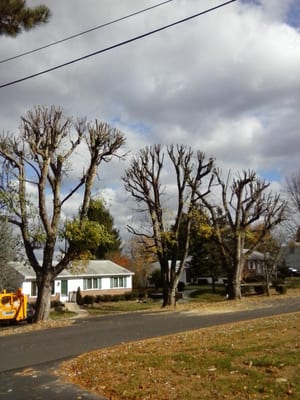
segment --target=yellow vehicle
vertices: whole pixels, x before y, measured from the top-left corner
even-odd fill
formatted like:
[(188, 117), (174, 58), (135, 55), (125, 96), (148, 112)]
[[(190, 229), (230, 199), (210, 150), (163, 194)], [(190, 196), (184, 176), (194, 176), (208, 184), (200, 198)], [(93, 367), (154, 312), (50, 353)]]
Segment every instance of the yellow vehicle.
[(28, 302), (28, 297), (22, 293), (22, 289), (21, 288), (14, 292), (8, 292), (7, 293), (5, 289), (0, 295), (0, 321), (6, 321), (10, 322), (17, 321), (26, 321), (31, 322), (33, 321), (34, 311), (32, 307)]

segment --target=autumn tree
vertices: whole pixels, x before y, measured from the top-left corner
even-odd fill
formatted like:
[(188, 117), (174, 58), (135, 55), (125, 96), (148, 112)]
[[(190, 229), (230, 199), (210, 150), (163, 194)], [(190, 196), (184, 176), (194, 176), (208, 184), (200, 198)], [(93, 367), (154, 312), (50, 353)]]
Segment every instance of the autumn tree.
[[(50, 307), (50, 300), (52, 283), (59, 273), (63, 271), (73, 259), (78, 257), (81, 249), (74, 245), (69, 246), (59, 260), (55, 260), (55, 253), (63, 223), (62, 217), (74, 195), (81, 196), (80, 214), (77, 221), (79, 227), (83, 231), (90, 228), (87, 222), (87, 215), (93, 188), (101, 163), (110, 161), (112, 157), (118, 156), (118, 151), (123, 144), (125, 140), (121, 132), (106, 123), (96, 121), (88, 123), (82, 118), (75, 121), (71, 118), (64, 116), (62, 109), (54, 106), (50, 107), (37, 106), (21, 118), (20, 131), (18, 137), (11, 134), (2, 134), (0, 138), (1, 181), (0, 194), (0, 212), (6, 215), (9, 222), (17, 226), (20, 230), (27, 258), (36, 274), (38, 293), (37, 297), (36, 320), (44, 320), (48, 318)], [(42, 256), (37, 256), (37, 248), (41, 249)]]
[[(149, 233), (145, 226), (142, 231), (129, 226), (133, 234), (153, 240), (153, 247), (160, 265), (163, 285), (163, 306), (174, 305), (176, 298), (176, 290), (189, 250), (192, 213), (201, 197), (205, 196), (206, 192), (201, 191), (203, 178), (209, 175), (213, 165), (212, 158), (206, 162), (203, 152), (196, 152), (184, 145), (168, 146), (165, 153), (160, 145), (154, 145), (143, 149), (132, 159), (130, 166), (125, 172), (123, 179), (126, 191), (130, 193), (140, 207), (140, 210), (147, 214), (149, 221)], [(166, 196), (167, 189), (163, 181), (164, 169), (173, 172), (175, 193)], [(183, 215), (187, 215), (187, 222), (185, 226), (183, 253), (179, 255), (181, 248), (179, 244), (179, 232)], [(166, 157), (171, 166), (165, 164)], [(171, 196), (174, 205), (170, 203)], [(171, 185), (171, 177), (168, 181)]]
[(13, 37), (17, 36), (23, 30), (29, 30), (33, 28), (38, 25), (48, 22), (50, 16), (50, 12), (48, 8), (44, 5), (40, 5), (35, 7), (26, 7), (26, 0), (1, 0), (0, 5), (0, 35), (5, 35)]
[(155, 255), (153, 243), (151, 239), (144, 237), (137, 236), (133, 236), (129, 241), (127, 245), (127, 255), (131, 271), (133, 271), (135, 274), (133, 278), (133, 282), (134, 288), (139, 290), (142, 293), (146, 288), (148, 284), (148, 279), (153, 269), (153, 263), (157, 260)]
[[(227, 272), (229, 284), (228, 287), (230, 299), (237, 299), (241, 298), (241, 284), (242, 274), (246, 258), (253, 252), (275, 226), (282, 222), (285, 218), (286, 202), (281, 200), (280, 196), (269, 191), (268, 190), (270, 184), (258, 178), (255, 172), (251, 171), (243, 171), (243, 173), (239, 173), (230, 181), (231, 177), (229, 173), (225, 182), (220, 171), (216, 170), (214, 174), (215, 182), (221, 191), (221, 204), (216, 204), (210, 199), (202, 198), (202, 201), (209, 211), (214, 225), (217, 240), (222, 256), (223, 264)], [(245, 251), (245, 241), (247, 232), (253, 224), (260, 222), (261, 229)]]
[(195, 279), (203, 275), (211, 277), (212, 281), (212, 290), (214, 294), (216, 291), (215, 283), (220, 274), (224, 274), (221, 254), (216, 242), (215, 230), (207, 212), (202, 206), (194, 212), (192, 223), (191, 234), (191, 240), (190, 253), (191, 259), (189, 263), (190, 265), (192, 278)]

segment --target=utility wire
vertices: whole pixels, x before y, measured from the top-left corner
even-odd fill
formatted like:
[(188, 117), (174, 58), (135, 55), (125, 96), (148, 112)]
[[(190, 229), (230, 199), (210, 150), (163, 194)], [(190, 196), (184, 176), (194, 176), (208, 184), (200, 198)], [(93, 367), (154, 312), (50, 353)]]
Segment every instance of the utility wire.
[(195, 18), (203, 15), (218, 9), (238, 0), (230, 0), (216, 6), (190, 16), (153, 30), (145, 33), (126, 40), (105, 48), (101, 49), (97, 51), (61, 64), (47, 69), (19, 79), (0, 85), (0, 89), (5, 87), (10, 86), (23, 81), (28, 80), (33, 78), (64, 67), (72, 64), (86, 59), (105, 52), (128, 44), (135, 41), (142, 39), (146, 37), (162, 31), (177, 25), (191, 20)]
[(89, 29), (76, 34), (71, 35), (62, 39), (58, 40), (42, 46), (19, 54), (2, 60), (0, 60), (0, 64), (3, 63), (34, 53), (44, 49), (64, 42), (75, 38), (94, 31), (100, 29), (129, 18), (150, 10), (171, 2), (174, 0), (167, 0), (152, 6), (143, 9), (127, 15), (116, 19)]

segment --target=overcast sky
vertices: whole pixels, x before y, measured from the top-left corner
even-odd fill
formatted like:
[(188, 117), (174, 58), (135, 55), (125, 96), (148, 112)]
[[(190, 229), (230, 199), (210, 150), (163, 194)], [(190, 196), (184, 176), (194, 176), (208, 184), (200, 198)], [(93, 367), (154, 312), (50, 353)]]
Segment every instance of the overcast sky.
[[(66, 115), (107, 121), (122, 131), (127, 139), (126, 150), (133, 154), (143, 146), (155, 144), (184, 143), (215, 157), (217, 163), (224, 171), (252, 169), (278, 189), (286, 176), (299, 169), (300, 131), (300, 0), (240, 0), (214, 11), (145, 38), (35, 78), (0, 89), (1, 131), (17, 132), (20, 118), (35, 105), (62, 105)], [(173, 0), (159, 7), (66, 42), (0, 65), (0, 85), (16, 80), (97, 51), (221, 4), (223, 0)], [(52, 16), (48, 24), (13, 38), (0, 36), (0, 58), (4, 59), (97, 26), (159, 3), (161, 0), (45, 0), (45, 4), (51, 9)], [(104, 194), (118, 229), (123, 234), (132, 214), (119, 179), (130, 160), (130, 154), (125, 162), (116, 161), (101, 171), (96, 191)], [(27, 5), (39, 5), (42, 1), (27, 1)], [(74, 211), (79, 206), (74, 198)]]

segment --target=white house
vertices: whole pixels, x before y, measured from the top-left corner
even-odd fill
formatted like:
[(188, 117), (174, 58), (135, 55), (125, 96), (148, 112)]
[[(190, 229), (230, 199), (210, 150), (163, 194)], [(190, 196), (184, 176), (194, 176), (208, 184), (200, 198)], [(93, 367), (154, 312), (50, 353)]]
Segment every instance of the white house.
[[(132, 291), (132, 278), (134, 273), (123, 267), (109, 260), (91, 260), (80, 264), (75, 264), (64, 270), (58, 275), (53, 284), (52, 291), (53, 298), (62, 302), (69, 301), (75, 301), (77, 291), (79, 287), (82, 295), (124, 294)], [(17, 287), (22, 287), (23, 293), (28, 295), (31, 301), (36, 299), (37, 293), (36, 276), (34, 271), (30, 265), (19, 262), (10, 263), (13, 273), (13, 280), (10, 286)]]
[[(190, 262), (190, 258), (189, 256), (186, 260), (186, 263), (185, 263), (181, 272), (181, 273), (179, 281), (180, 281), (186, 284), (191, 282), (190, 269), (189, 260)], [(159, 262), (156, 262), (152, 264), (153, 271), (154, 270), (160, 270), (160, 266)], [(176, 261), (176, 271), (177, 273), (180, 264), (180, 260)], [(169, 269), (171, 266), (171, 260), (168, 261), (169, 265)]]

